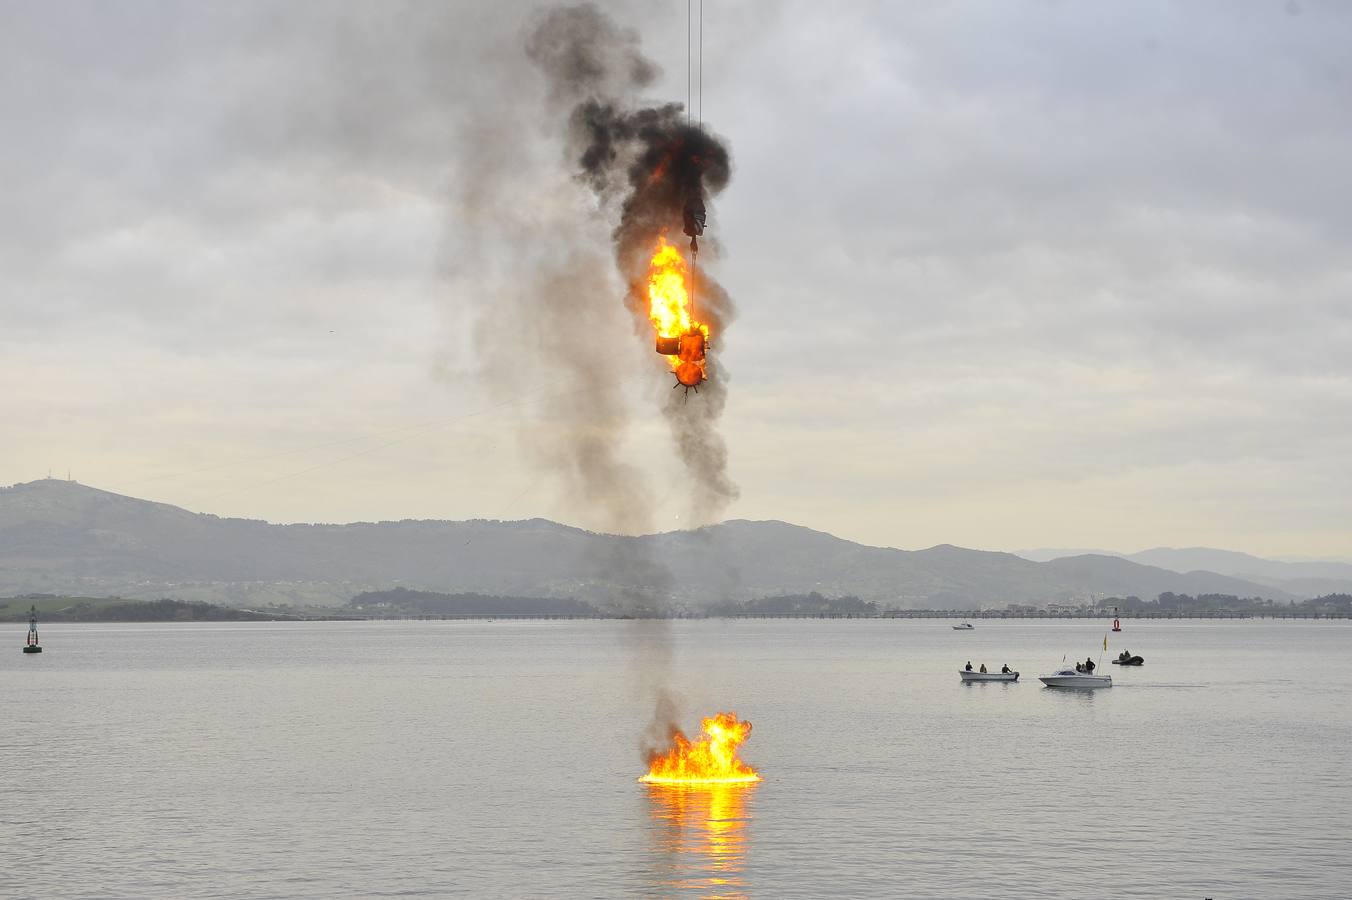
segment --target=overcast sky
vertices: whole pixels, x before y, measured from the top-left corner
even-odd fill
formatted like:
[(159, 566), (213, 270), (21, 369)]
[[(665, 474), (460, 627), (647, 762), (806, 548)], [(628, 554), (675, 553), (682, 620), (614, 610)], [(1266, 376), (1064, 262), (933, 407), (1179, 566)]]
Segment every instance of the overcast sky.
[[(723, 426), (740, 495), (728, 517), (783, 519), (869, 543), (914, 548), (945, 542), (986, 549), (1211, 545), (1263, 554), (1352, 555), (1352, 6), (1333, 2), (709, 3), (705, 12), (704, 119), (731, 144), (735, 176), (709, 217), (724, 253), (717, 270), (741, 315), (715, 348), (731, 383)], [(479, 310), (461, 253), (488, 253), (452, 202), (486, 113), (529, 118), (544, 108), (544, 90), (520, 55), (528, 4), (0, 2), (0, 171), (5, 191), (0, 229), (0, 484), (67, 472), (86, 484), (204, 511), (282, 521), (544, 517), (589, 524), (519, 452), (510, 427), (532, 405), (558, 402), (547, 381), (506, 401), (484, 390), (471, 334)], [(614, 328), (600, 331), (585, 352), (634, 359), (633, 428), (624, 455), (652, 475), (661, 527), (680, 527), (680, 473), (647, 388), (661, 361), (639, 353), (617, 296)], [(664, 69), (651, 99), (685, 99), (685, 4), (604, 4)], [(519, 200), (528, 219), (535, 183), (525, 182)]]

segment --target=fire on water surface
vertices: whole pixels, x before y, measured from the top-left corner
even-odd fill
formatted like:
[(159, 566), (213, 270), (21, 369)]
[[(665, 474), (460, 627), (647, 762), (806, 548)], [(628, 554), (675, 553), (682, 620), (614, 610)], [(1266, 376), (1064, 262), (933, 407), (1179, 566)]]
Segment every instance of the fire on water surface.
[(720, 712), (714, 716), (703, 719), (701, 723), (704, 735), (692, 741), (678, 730), (673, 736), (674, 747), (663, 754), (654, 756), (650, 763), (649, 772), (638, 780), (652, 784), (723, 784), (756, 782), (762, 779), (755, 769), (737, 758), (737, 749), (748, 737), (752, 727), (750, 722), (740, 721), (734, 712)]

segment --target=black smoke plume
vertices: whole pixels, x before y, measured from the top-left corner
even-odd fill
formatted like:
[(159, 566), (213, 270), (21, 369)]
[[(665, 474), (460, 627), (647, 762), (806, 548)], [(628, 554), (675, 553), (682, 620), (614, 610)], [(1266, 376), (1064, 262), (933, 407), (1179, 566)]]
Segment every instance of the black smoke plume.
[[(527, 42), (527, 53), (546, 76), (551, 102), (565, 112), (569, 159), (576, 178), (591, 189), (604, 211), (618, 218), (611, 233), (617, 269), (627, 288), (626, 301), (640, 337), (651, 339), (646, 290), (647, 265), (660, 234), (681, 242), (684, 212), (693, 203), (705, 208), (727, 185), (732, 171), (727, 146), (701, 124), (692, 122), (686, 108), (676, 102), (643, 107), (637, 96), (657, 75), (656, 67), (642, 55), (635, 32), (619, 28), (594, 6), (587, 4), (551, 10), (540, 17)], [(734, 315), (730, 297), (702, 266), (696, 270), (693, 287), (697, 317), (710, 325), (714, 348), (706, 362), (707, 379), (694, 399), (672, 389), (661, 403), (679, 455), (691, 478), (686, 522), (694, 524), (718, 520), (738, 491), (727, 475), (727, 446), (715, 428), (726, 403), (727, 375), (717, 366), (717, 350)], [(701, 260), (717, 255), (718, 241), (706, 239)]]

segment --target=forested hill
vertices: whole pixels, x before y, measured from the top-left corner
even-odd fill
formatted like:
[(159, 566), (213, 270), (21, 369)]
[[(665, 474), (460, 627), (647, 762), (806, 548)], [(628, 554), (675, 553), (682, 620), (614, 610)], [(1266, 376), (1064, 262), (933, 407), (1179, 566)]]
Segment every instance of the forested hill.
[(1013, 603), (1038, 605), (1097, 596), (1220, 593), (1288, 600), (1296, 596), (1277, 588), (1210, 572), (1179, 573), (1110, 556), (1084, 555), (1040, 563), (1009, 554), (942, 545), (913, 551), (866, 546), (784, 522), (736, 520), (696, 530), (635, 537), (602, 535), (540, 519), (513, 522), (414, 520), (336, 524), (279, 524), (198, 513), (49, 478), (0, 489), (0, 594), (51, 593), (201, 600), (244, 606), (344, 604), (357, 593), (397, 586), (440, 593), (577, 600), (605, 608), (622, 583), (641, 583), (650, 597), (689, 608), (816, 592), (899, 608), (968, 608)]

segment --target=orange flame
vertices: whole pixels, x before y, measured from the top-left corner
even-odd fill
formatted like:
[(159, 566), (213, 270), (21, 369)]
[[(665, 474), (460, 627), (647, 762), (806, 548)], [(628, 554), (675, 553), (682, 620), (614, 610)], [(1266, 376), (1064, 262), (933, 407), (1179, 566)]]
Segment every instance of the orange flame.
[(648, 773), (639, 780), (651, 784), (722, 784), (756, 782), (762, 779), (756, 770), (737, 758), (737, 748), (748, 738), (751, 731), (751, 722), (739, 721), (735, 713), (721, 712), (701, 721), (704, 736), (692, 741), (678, 730), (673, 736), (674, 747), (666, 753), (654, 756)]
[(664, 234), (658, 236), (658, 246), (649, 262), (648, 282), (649, 318), (654, 328), (658, 352), (666, 356), (680, 383), (689, 386), (697, 385), (705, 379), (705, 352), (709, 336), (709, 325), (695, 321), (687, 285), (691, 283), (691, 273), (682, 252), (667, 242)]

